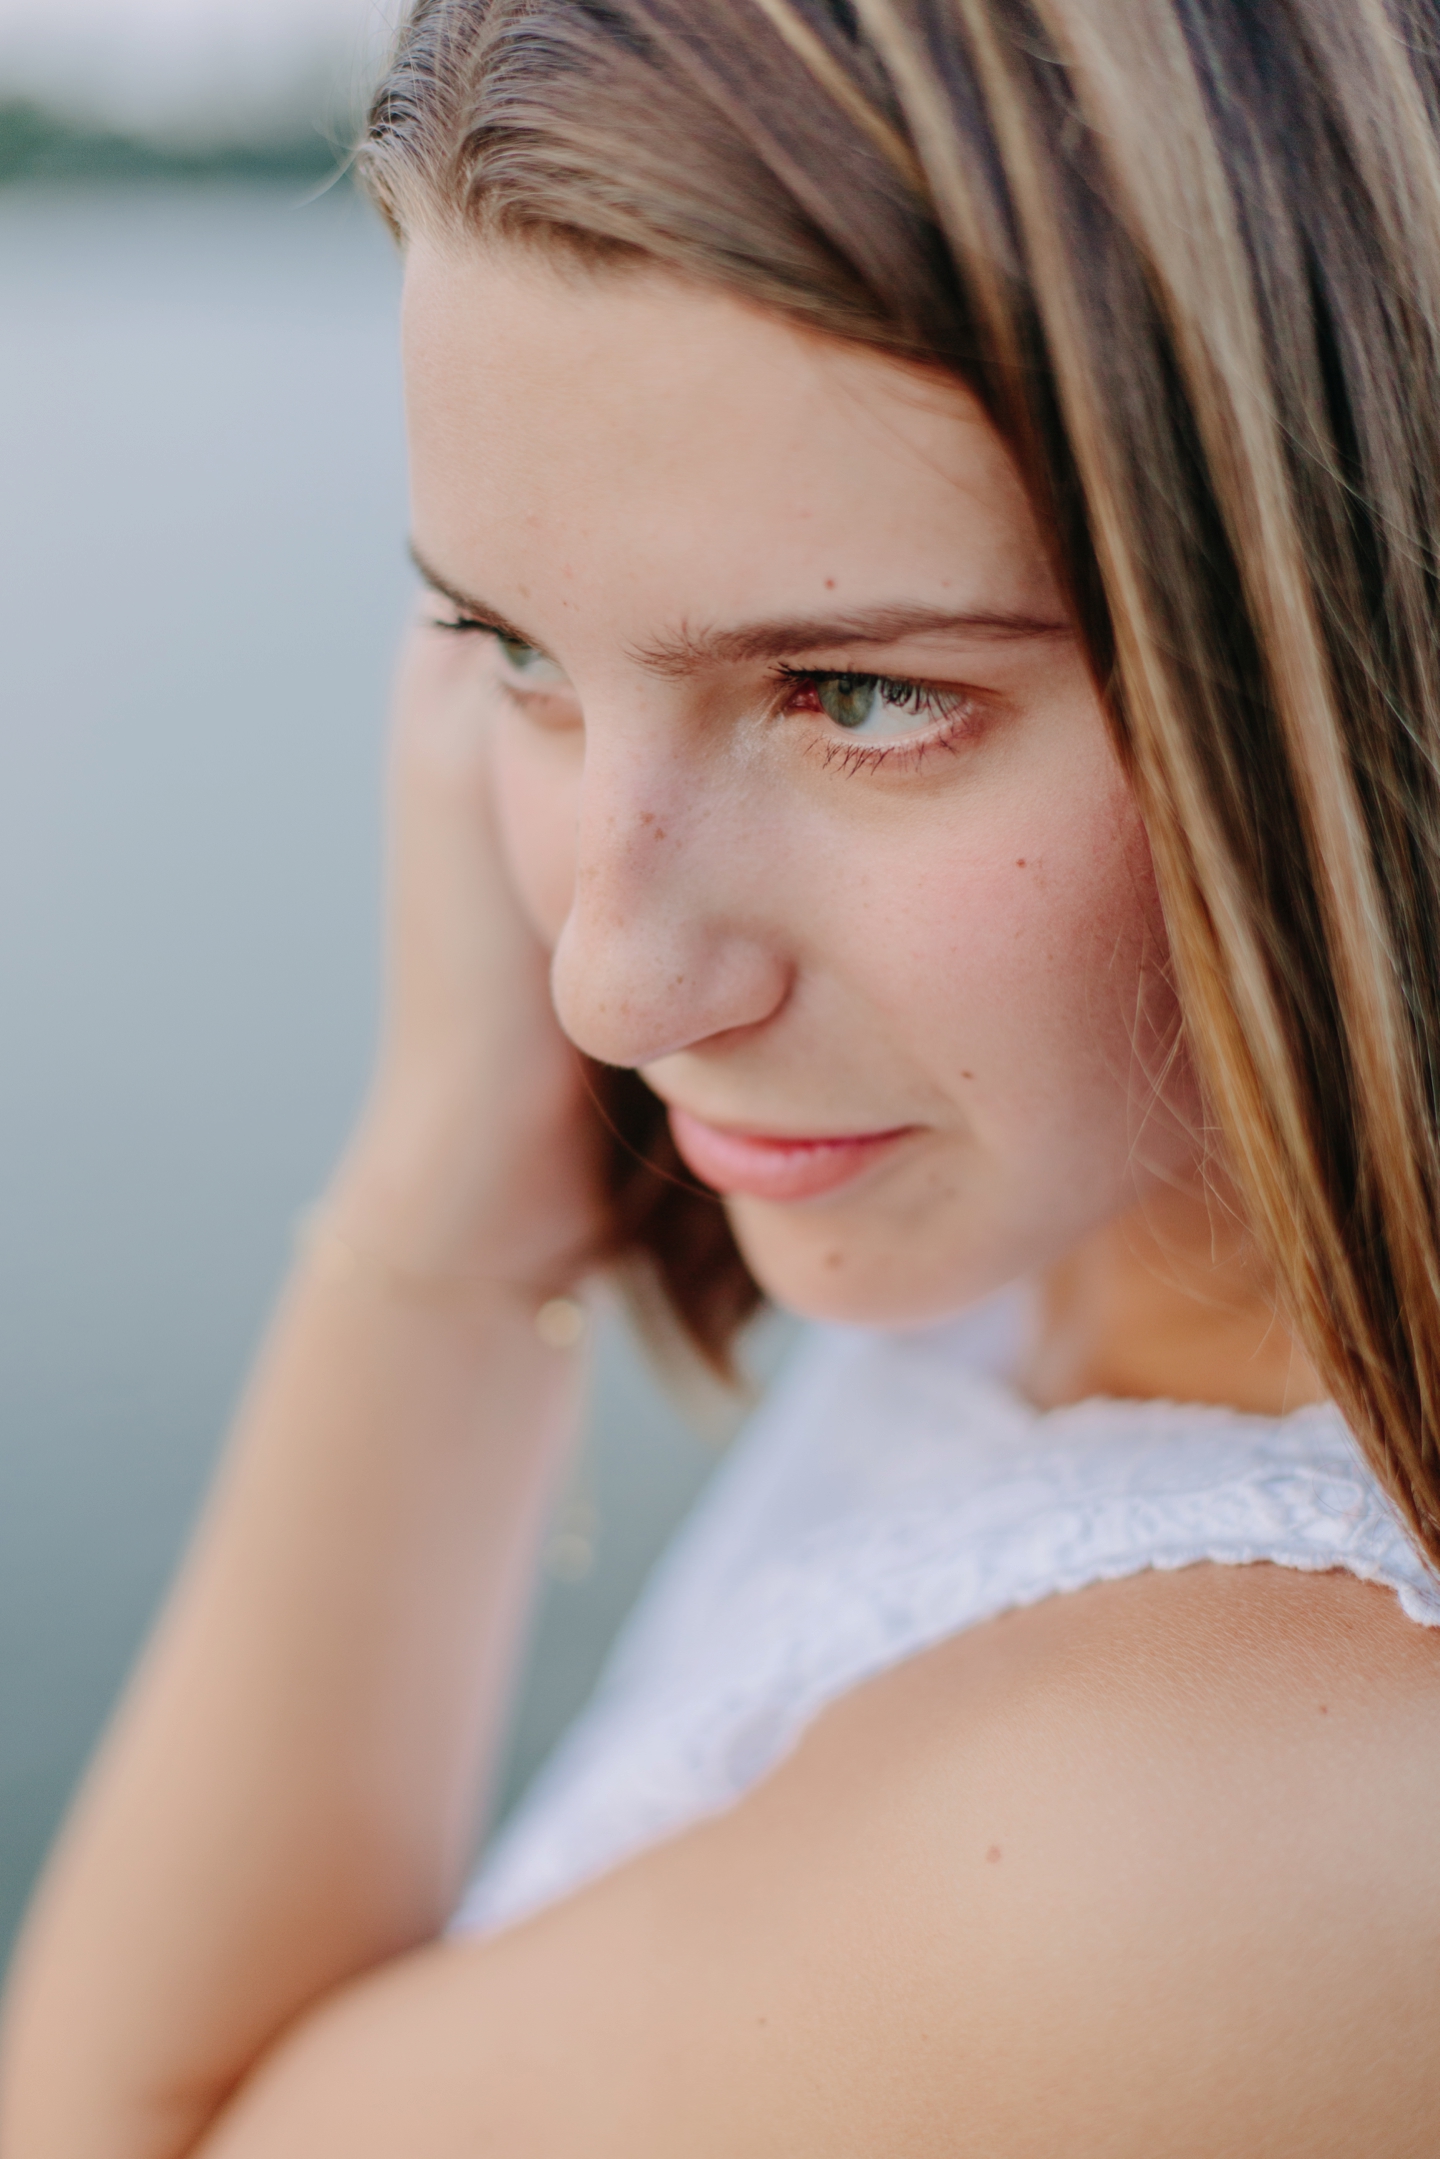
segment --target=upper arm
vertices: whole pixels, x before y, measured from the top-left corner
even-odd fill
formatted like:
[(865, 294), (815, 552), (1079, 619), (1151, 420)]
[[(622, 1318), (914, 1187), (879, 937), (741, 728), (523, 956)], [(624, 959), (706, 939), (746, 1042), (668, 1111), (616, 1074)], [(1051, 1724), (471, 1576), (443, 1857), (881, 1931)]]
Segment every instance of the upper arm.
[(281, 2046), (203, 2148), (204, 2159), (468, 2159), (487, 2152), (534, 2159), (879, 2159), (879, 2155), (1207, 2159), (1233, 2151), (1417, 2159), (1440, 2141), (1440, 1839), (1428, 1825), (1440, 1748), (1440, 1650), (1377, 1592), (1255, 1568), (1146, 1578), (1038, 1606), (917, 1658), (831, 1709), (792, 1758), (741, 1804), (492, 1942), (441, 1944), (363, 1982), (317, 2012)]

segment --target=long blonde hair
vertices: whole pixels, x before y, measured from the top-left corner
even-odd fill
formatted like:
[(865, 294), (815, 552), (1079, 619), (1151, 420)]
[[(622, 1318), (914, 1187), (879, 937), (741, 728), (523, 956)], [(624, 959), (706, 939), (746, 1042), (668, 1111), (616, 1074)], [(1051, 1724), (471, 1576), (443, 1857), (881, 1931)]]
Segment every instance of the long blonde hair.
[[(1292, 1323), (1424, 1549), (1440, 1563), (1440, 611), (1440, 14), (1412, 0), (420, 0), (401, 34), (361, 155), (366, 183), (398, 230), (423, 220), (573, 251), (588, 261), (648, 257), (836, 335), (960, 375), (1006, 436), (1034, 495), (1149, 831), (1187, 1032), (1230, 1174), (1277, 1272)], [(694, 1339), (717, 1357), (755, 1294), (715, 1207), (674, 1183), (658, 1110), (633, 1075), (595, 1075), (603, 1113), (616, 1131), (614, 1248), (650, 1251)]]

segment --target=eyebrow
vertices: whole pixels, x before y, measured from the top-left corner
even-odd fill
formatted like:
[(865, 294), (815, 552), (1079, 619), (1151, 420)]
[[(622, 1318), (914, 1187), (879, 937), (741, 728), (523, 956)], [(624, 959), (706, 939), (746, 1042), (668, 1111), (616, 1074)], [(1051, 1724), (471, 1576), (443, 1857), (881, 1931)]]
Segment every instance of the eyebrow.
[(684, 674), (704, 665), (779, 659), (854, 645), (888, 646), (919, 637), (960, 636), (986, 642), (1012, 642), (1026, 639), (1070, 637), (1074, 630), (1067, 620), (995, 608), (950, 610), (915, 604), (893, 604), (828, 616), (782, 617), (729, 628), (683, 629), (676, 636), (635, 650), (632, 657), (653, 671), (665, 674)]
[[(1066, 619), (995, 608), (949, 610), (915, 604), (894, 604), (827, 616), (791, 616), (728, 627), (683, 628), (673, 636), (632, 650), (630, 657), (653, 673), (680, 677), (710, 665), (784, 659), (858, 644), (881, 647), (920, 637), (959, 636), (993, 643), (1072, 637), (1074, 628)], [(410, 557), (425, 583), (465, 614), (521, 644), (534, 642), (493, 608), (449, 583), (429, 566), (412, 543)]]

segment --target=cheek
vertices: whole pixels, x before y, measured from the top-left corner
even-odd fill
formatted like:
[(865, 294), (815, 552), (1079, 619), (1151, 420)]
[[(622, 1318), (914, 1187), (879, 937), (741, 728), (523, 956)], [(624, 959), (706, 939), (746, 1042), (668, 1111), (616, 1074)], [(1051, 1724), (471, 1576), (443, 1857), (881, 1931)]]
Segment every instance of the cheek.
[(1010, 1145), (1044, 1134), (1045, 1144), (1121, 1115), (1131, 1095), (1135, 1053), (1151, 1063), (1150, 1046), (1174, 1032), (1164, 936), (1145, 834), (1128, 793), (1119, 780), (1096, 791), (1078, 815), (1076, 803), (1009, 816), (983, 848), (931, 848), (896, 869), (895, 889), (904, 894), (882, 936), (871, 941), (871, 993), (897, 1031), (905, 1029), (936, 1089), (950, 1096), (982, 1135)]
[[(810, 1214), (732, 1201), (731, 1218), (755, 1273), (779, 1303), (816, 1318), (901, 1326), (942, 1317), (1055, 1259), (1149, 1188), (1189, 1166), (1194, 1144), (1185, 1059), (1172, 1056), (1175, 1016), (1148, 847), (1127, 792), (1105, 786), (1046, 812), (1043, 801), (995, 803), (984, 844), (915, 831), (906, 851), (875, 853), (829, 920), (827, 949), (847, 980), (845, 1042), (859, 1045), (861, 1099), (897, 1118), (930, 1123), (933, 1136), (900, 1174)], [(1163, 1101), (1150, 1082), (1164, 1072)]]
[(579, 744), (567, 735), (544, 735), (510, 714), (496, 724), (494, 775), (496, 816), (506, 867), (529, 923), (544, 946), (554, 948), (571, 908), (575, 873), (575, 846), (582, 758)]

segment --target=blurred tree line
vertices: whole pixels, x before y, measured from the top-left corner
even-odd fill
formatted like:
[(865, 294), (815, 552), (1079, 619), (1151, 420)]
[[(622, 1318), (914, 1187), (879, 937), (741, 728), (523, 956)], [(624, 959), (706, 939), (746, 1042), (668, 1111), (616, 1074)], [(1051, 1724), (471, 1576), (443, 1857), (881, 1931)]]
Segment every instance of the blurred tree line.
[(168, 179), (324, 180), (337, 175), (345, 162), (345, 146), (312, 127), (273, 140), (166, 142), (72, 121), (28, 100), (0, 98), (0, 187), (25, 182)]

